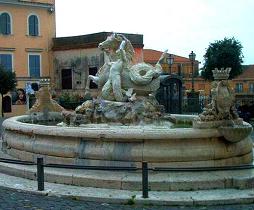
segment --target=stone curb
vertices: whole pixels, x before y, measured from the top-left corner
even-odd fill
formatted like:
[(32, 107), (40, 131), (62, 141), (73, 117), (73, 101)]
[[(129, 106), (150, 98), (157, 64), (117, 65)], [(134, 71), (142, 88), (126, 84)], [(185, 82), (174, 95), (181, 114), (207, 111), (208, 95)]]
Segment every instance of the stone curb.
[[(244, 170), (222, 171), (192, 172), (173, 172), (169, 173), (165, 172), (157, 173), (149, 173), (149, 188), (153, 191), (194, 191), (216, 189), (249, 189), (254, 187), (254, 169), (246, 169)], [(96, 188), (135, 191), (141, 191), (142, 187), (141, 172), (136, 173), (120, 171), (116, 172), (112, 171), (99, 171), (67, 169), (51, 168), (44, 168), (44, 178), (45, 182), (84, 187), (89, 187)], [(36, 180), (36, 165), (30, 166), (5, 163), (0, 163), (0, 172), (8, 175), (32, 180)]]
[(91, 201), (103, 203), (111, 203), (126, 204), (131, 203), (147, 205), (182, 205), (188, 206), (211, 205), (244, 204), (254, 203), (254, 193), (253, 189), (238, 190), (236, 189), (210, 190), (190, 191), (177, 191), (163, 192), (149, 191), (149, 198), (143, 200), (141, 191), (133, 191), (109, 189), (94, 188), (88, 187), (82, 187), (59, 184), (45, 183), (45, 191), (37, 191), (37, 182), (35, 181), (7, 175), (3, 174), (0, 174), (0, 187), (6, 188), (48, 196), (53, 196), (64, 197), (77, 200)]
[(147, 205), (168, 205), (170, 206), (174, 205), (185, 206), (218, 205), (243, 204), (247, 204), (254, 203), (254, 192), (253, 187), (249, 189), (223, 189), (188, 191), (149, 191), (149, 198), (145, 199), (142, 198), (142, 192), (140, 191), (117, 190), (113, 189), (107, 189), (87, 187), (82, 187), (60, 184), (49, 183), (45, 182), (45, 191), (37, 191), (37, 181), (2, 174), (0, 170), (0, 187), (11, 189), (18, 191), (30, 192), (30, 193), (48, 196), (66, 197), (66, 198), (78, 200), (91, 201), (102, 203), (113, 203), (124, 204), (133, 203)]

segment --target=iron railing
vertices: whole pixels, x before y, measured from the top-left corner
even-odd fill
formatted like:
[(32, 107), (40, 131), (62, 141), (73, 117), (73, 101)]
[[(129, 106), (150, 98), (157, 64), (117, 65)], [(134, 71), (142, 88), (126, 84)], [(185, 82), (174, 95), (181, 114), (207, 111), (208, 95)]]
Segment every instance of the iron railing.
[(254, 165), (250, 164), (251, 165), (232, 166), (214, 167), (157, 167), (149, 168), (148, 166), (148, 162), (144, 161), (142, 163), (142, 167), (140, 168), (136, 167), (108, 166), (95, 166), (75, 165), (53, 164), (44, 164), (44, 161), (42, 157), (38, 157), (36, 163), (30, 161), (26, 161), (11, 159), (0, 158), (0, 162), (13, 164), (26, 165), (36, 165), (37, 167), (37, 171), (36, 175), (37, 179), (37, 187), (38, 191), (43, 191), (45, 190), (44, 181), (44, 168), (47, 167), (61, 168), (72, 169), (102, 170), (115, 171), (115, 170), (120, 171), (134, 171), (141, 170), (142, 174), (142, 192), (143, 198), (147, 198), (150, 196), (148, 195), (149, 189), (149, 171), (174, 172), (190, 172), (211, 171), (234, 170), (254, 169)]

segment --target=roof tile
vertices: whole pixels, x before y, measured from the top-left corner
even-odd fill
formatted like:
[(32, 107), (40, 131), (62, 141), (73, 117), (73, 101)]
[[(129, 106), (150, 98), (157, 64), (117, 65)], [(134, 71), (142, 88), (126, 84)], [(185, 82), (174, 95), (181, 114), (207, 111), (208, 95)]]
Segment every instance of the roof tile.
[(254, 65), (247, 65), (249, 66), (244, 66), (244, 70), (243, 70), (242, 74), (239, 75), (235, 78), (233, 78), (237, 80), (241, 79), (245, 79), (243, 80), (250, 79), (254, 79)]
[[(159, 59), (161, 55), (163, 52), (155, 50), (149, 49), (143, 49), (143, 51), (144, 61), (150, 63), (156, 63)], [(177, 63), (188, 63), (190, 62), (189, 58), (181, 57), (183, 56), (174, 55), (174, 62)]]

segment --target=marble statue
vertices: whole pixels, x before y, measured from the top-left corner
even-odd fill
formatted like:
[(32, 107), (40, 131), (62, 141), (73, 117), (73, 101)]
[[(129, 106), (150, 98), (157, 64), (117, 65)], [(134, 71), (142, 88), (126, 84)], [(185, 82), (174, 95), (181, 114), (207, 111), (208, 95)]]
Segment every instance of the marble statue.
[(211, 87), (211, 103), (206, 106), (203, 111), (199, 116), (194, 124), (196, 126), (218, 127), (225, 124), (231, 123), (234, 121), (239, 124), (240, 119), (238, 115), (236, 110), (234, 101), (235, 101), (234, 93), (232, 89), (229, 84), (228, 79), (231, 68), (222, 69), (214, 68), (216, 69), (212, 70), (215, 81), (212, 82)]
[[(99, 44), (99, 48), (103, 51), (105, 51), (108, 56), (109, 60), (110, 61), (106, 64), (108, 68), (107, 70), (109, 73), (108, 78), (102, 89), (102, 93), (101, 94), (103, 99), (112, 99), (118, 101), (124, 101), (122, 90), (121, 79), (122, 71), (126, 70), (129, 67), (134, 55), (134, 50), (129, 40), (128, 41), (124, 35), (118, 34), (113, 33), (112, 35), (108, 37), (105, 41)], [(113, 98), (111, 97), (113, 94)]]
[[(133, 47), (131, 43), (124, 35), (120, 34), (113, 33), (112, 35), (108, 36), (106, 40), (99, 44), (99, 48), (104, 52), (108, 58), (104, 65), (100, 68), (96, 76), (89, 75), (86, 85), (86, 93), (89, 93), (89, 88), (90, 80), (92, 80), (97, 84), (99, 89), (101, 89), (101, 98), (105, 100), (115, 101), (122, 102), (126, 101), (134, 94), (143, 96), (147, 96), (155, 91), (159, 88), (160, 83), (159, 76), (162, 71), (162, 67), (161, 67), (160, 63), (164, 58), (167, 52), (164, 52), (154, 68), (151, 64), (140, 63), (133, 65), (132, 60), (134, 55), (134, 51)], [(131, 93), (131, 95), (127, 95)]]
[(124, 35), (113, 33), (112, 35), (108, 36), (106, 40), (100, 43), (98, 47), (107, 55), (107, 61), (99, 70), (96, 76), (89, 75), (86, 88), (86, 94), (89, 94), (89, 84), (92, 79), (97, 85), (101, 93), (97, 99), (88, 100), (76, 108), (74, 113), (64, 112), (63, 115), (67, 125), (77, 125), (91, 123), (109, 123), (132, 124), (155, 123), (162, 118), (164, 110), (163, 106), (158, 103), (153, 94), (160, 86), (160, 80), (159, 76), (162, 71), (160, 63), (166, 55), (166, 52), (163, 53), (155, 66), (144, 63), (133, 64), (132, 61), (134, 54), (134, 50), (132, 44)]
[(236, 110), (234, 101), (235, 101), (234, 93), (228, 82), (228, 77), (231, 70), (231, 68), (227, 68), (225, 69), (223, 68), (220, 70), (216, 68), (212, 70), (215, 81), (212, 83), (212, 87), (211, 92), (212, 98), (211, 102), (204, 110), (199, 116), (202, 122), (203, 121), (208, 121), (229, 120), (234, 120), (239, 118), (239, 117)]
[(252, 126), (244, 123), (242, 119), (239, 116), (235, 107), (235, 100), (234, 93), (232, 89), (229, 84), (228, 79), (231, 68), (221, 69), (216, 68), (212, 71), (215, 80), (212, 84), (211, 94), (212, 98), (211, 102), (208, 106), (204, 108), (204, 111), (200, 114), (198, 118), (193, 121), (193, 128), (217, 128), (219, 132), (223, 135), (226, 140), (230, 142), (237, 142), (242, 140), (248, 136), (252, 130)]
[(60, 112), (64, 111), (64, 108), (58, 104), (55, 100), (52, 99), (50, 92), (49, 84), (49, 80), (47, 79), (44, 79), (40, 80), (40, 86), (41, 86), (38, 92), (35, 93), (36, 98), (36, 102), (35, 103), (28, 112), (29, 114), (34, 113), (38, 113), (38, 112), (42, 113), (55, 112)]

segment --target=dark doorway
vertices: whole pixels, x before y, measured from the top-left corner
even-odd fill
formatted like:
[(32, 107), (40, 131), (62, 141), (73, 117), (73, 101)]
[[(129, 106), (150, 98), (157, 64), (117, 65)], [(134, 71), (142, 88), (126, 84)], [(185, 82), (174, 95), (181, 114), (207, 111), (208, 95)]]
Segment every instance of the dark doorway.
[(39, 90), (39, 86), (38, 83), (33, 83), (32, 82), (31, 87), (34, 91), (38, 91)]
[(36, 98), (34, 94), (30, 94), (32, 95), (29, 95), (29, 109), (32, 108), (32, 107), (35, 103), (36, 102)]
[[(97, 67), (89, 67), (89, 75), (91, 75), (95, 76), (98, 70)], [(96, 83), (94, 83), (91, 79), (90, 81), (89, 88), (92, 89), (97, 89), (98, 87)]]
[(3, 112), (6, 113), (11, 112), (12, 111), (11, 106), (11, 97), (9, 96), (5, 96), (4, 95), (2, 104), (3, 108)]
[(72, 69), (62, 69), (61, 75), (62, 77), (62, 89), (72, 89)]
[(161, 79), (160, 83), (160, 87), (157, 92), (156, 94), (156, 98), (161, 105), (164, 105), (165, 110), (167, 113), (178, 114), (182, 113), (182, 82), (181, 77), (174, 75), (161, 75), (160, 78)]

